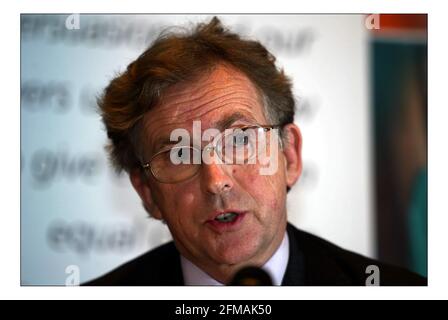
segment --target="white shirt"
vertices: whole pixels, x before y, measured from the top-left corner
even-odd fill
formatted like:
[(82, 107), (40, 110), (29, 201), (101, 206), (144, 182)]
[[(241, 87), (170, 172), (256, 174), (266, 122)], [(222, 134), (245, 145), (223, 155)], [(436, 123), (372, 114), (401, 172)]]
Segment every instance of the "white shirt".
[[(273, 255), (261, 268), (268, 273), (271, 277), (273, 284), (278, 286), (281, 285), (286, 269), (289, 257), (289, 239), (286, 231), (285, 235), (279, 247)], [(215, 285), (223, 285), (223, 284), (215, 280), (187, 259), (181, 255), (181, 266), (185, 285), (204, 285), (208, 286)]]

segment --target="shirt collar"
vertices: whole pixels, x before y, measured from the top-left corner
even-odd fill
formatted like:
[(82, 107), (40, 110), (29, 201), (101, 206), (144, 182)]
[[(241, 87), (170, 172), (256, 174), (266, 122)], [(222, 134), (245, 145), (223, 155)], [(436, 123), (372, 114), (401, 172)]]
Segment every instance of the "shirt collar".
[[(274, 285), (281, 285), (287, 266), (289, 255), (289, 239), (286, 231), (282, 242), (274, 254), (261, 268), (270, 275)], [(207, 274), (190, 261), (181, 255), (181, 266), (185, 285), (203, 285), (207, 286), (218, 285), (223, 285), (223, 284), (214, 279)]]

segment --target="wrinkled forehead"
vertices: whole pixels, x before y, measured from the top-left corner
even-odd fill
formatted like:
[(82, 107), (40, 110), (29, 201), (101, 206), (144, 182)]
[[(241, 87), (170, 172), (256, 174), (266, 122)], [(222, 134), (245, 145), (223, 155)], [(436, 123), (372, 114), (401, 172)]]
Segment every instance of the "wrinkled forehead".
[(253, 83), (242, 73), (231, 67), (220, 65), (208, 74), (204, 75), (193, 81), (172, 86), (164, 92), (158, 105), (148, 112), (143, 119), (143, 132), (146, 148), (157, 149), (159, 141), (168, 140), (172, 131), (179, 128), (185, 129), (191, 132), (193, 121), (200, 121), (202, 131), (212, 127), (221, 131), (226, 128), (236, 123), (254, 125), (267, 123), (261, 97)]

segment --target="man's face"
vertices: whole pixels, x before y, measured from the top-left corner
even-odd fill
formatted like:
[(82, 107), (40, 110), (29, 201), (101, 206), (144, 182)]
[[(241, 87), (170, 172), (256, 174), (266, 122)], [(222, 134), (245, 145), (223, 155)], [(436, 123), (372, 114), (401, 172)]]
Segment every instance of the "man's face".
[[(283, 239), (286, 226), (286, 186), (293, 184), (298, 176), (291, 178), (287, 173), (287, 161), (281, 148), (277, 158), (278, 168), (273, 175), (260, 175), (260, 164), (243, 165), (231, 164), (202, 164), (198, 173), (188, 180), (173, 184), (160, 183), (149, 174), (148, 181), (140, 184), (136, 182), (137, 175), (131, 175), (131, 180), (148, 208), (152, 208), (153, 216), (165, 220), (180, 253), (200, 267), (206, 270), (248, 265), (261, 265), (273, 254)], [(165, 92), (159, 105), (146, 114), (144, 120), (144, 153), (145, 161), (162, 149), (168, 148), (160, 142), (170, 140), (170, 134), (174, 129), (182, 128), (192, 132), (193, 121), (201, 121), (202, 131), (210, 128), (225, 129), (244, 126), (271, 124), (267, 120), (255, 88), (248, 78), (241, 73), (232, 68), (220, 65), (211, 73), (194, 82), (174, 86)], [(238, 213), (236, 220), (228, 225), (216, 222), (217, 213), (233, 212)]]

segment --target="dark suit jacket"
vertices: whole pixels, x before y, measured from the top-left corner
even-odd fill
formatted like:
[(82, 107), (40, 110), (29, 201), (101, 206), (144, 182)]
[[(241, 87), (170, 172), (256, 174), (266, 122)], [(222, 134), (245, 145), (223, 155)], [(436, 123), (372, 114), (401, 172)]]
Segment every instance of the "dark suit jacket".
[[(287, 229), (290, 246), (290, 254), (282, 285), (289, 286), (307, 285), (312, 286), (364, 286), (369, 275), (366, 271), (367, 266), (374, 265), (379, 267), (380, 275), (380, 286), (422, 286), (427, 285), (427, 280), (413, 273), (401, 268), (390, 266), (343, 249), (318, 237), (297, 229), (289, 223)], [(111, 272), (84, 285), (93, 286), (168, 286), (173, 285), (180, 286), (184, 285), (179, 254), (173, 242), (170, 242), (146, 253)]]

